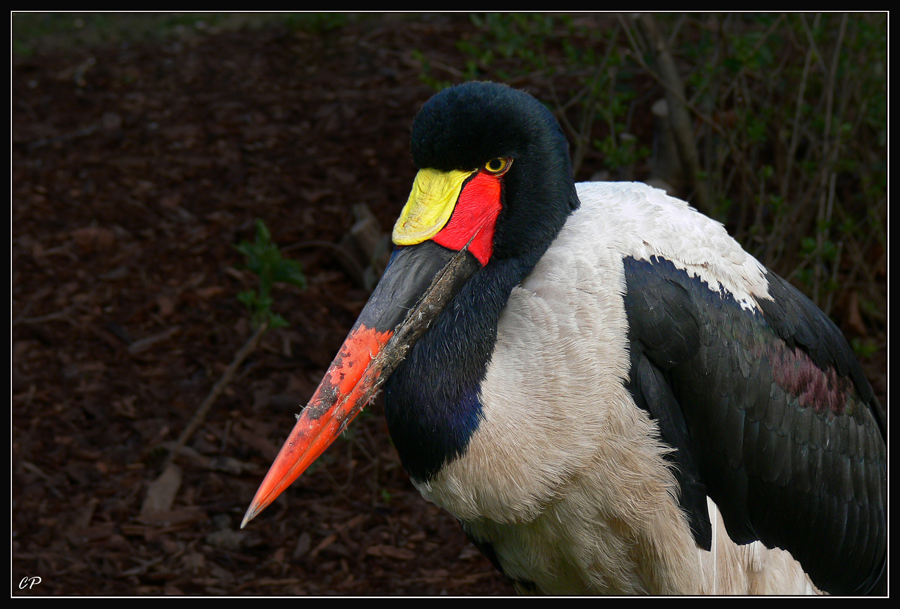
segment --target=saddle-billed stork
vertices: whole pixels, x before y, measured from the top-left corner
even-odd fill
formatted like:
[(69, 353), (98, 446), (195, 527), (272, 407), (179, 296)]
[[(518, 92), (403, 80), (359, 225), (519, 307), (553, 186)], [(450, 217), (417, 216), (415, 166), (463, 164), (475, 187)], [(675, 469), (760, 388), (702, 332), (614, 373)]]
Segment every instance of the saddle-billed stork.
[(251, 503), (241, 527), (266, 507), (326, 449), (383, 384), (386, 423), (403, 464), (421, 495), (455, 515), (472, 541), (523, 591), (552, 594), (865, 593), (886, 589), (886, 417), (849, 346), (837, 327), (802, 294), (751, 257), (718, 224), (661, 191), (636, 183), (574, 183), (565, 137), (551, 112), (529, 94), (495, 83), (472, 82), (445, 89), (423, 105), (411, 128), (411, 154), (419, 173), (392, 233), (395, 249), (390, 264)]

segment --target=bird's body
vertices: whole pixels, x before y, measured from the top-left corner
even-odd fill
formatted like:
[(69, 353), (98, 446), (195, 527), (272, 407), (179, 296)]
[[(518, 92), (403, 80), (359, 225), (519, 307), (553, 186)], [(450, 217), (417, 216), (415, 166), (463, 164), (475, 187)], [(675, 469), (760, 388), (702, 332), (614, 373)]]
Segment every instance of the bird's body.
[[(671, 260), (683, 272), (702, 278), (710, 291), (734, 294), (747, 309), (758, 309), (755, 299), (768, 296), (764, 269), (726, 234), (722, 226), (689, 209), (686, 204), (639, 183), (587, 183), (577, 185), (581, 203), (530, 275), (513, 290), (499, 320), (496, 343), (481, 386), (482, 418), (464, 453), (429, 480), (412, 480), (423, 496), (452, 513), (476, 542), (489, 544), (504, 573), (515, 580), (532, 583), (545, 593), (748, 593), (759, 591), (759, 573), (790, 570), (794, 577), (790, 588), (774, 588), (782, 594), (812, 591), (809, 580), (786, 553), (759, 545), (736, 546), (717, 528), (718, 570), (714, 553), (699, 550), (677, 500), (680, 490), (667, 455), (671, 450), (648, 411), (636, 407), (628, 386), (630, 363), (628, 337), (620, 329), (627, 327), (625, 258)], [(734, 573), (730, 581), (718, 581), (715, 574)], [(597, 562), (616, 567), (598, 569)]]
[[(883, 578), (886, 552), (886, 436), (884, 415), (841, 333), (812, 303), (746, 253), (720, 225), (660, 191), (637, 183), (572, 183), (565, 141), (553, 117), (530, 96), (498, 85), (471, 83), (443, 91), (424, 106), (413, 126), (413, 158), (421, 171), (393, 235), (398, 248), (385, 275), (260, 490), (244, 522), (260, 511), (318, 455), (383, 382), (388, 426), (406, 471), (423, 496), (455, 515), (471, 539), (522, 590), (555, 594), (624, 594), (867, 593)], [(447, 261), (456, 264), (443, 299), (426, 314), (409, 310), (442, 289), (427, 286)]]

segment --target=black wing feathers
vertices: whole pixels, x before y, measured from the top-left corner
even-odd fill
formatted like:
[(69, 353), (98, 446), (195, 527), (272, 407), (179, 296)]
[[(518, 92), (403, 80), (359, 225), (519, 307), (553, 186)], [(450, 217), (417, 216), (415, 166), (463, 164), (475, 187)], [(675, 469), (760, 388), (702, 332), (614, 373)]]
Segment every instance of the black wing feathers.
[[(688, 311), (681, 309), (666, 310), (660, 307), (653, 308), (647, 307), (642, 320), (642, 345), (632, 344), (630, 352), (631, 362), (631, 373), (628, 387), (637, 405), (648, 411), (657, 422), (663, 437), (675, 450), (668, 458), (676, 466), (674, 472), (681, 490), (679, 498), (680, 504), (688, 518), (692, 534), (700, 547), (710, 550), (712, 536), (706, 500), (707, 490), (700, 478), (694, 450), (691, 445), (690, 433), (679, 406), (661, 366), (668, 367), (678, 360), (689, 357), (699, 346), (696, 341), (698, 333), (681, 334), (679, 330), (691, 325)], [(672, 283), (662, 287), (676, 292), (684, 289)]]
[(760, 299), (761, 311), (742, 308), (729, 293), (711, 291), (705, 283), (657, 257), (647, 262), (626, 257), (624, 264), (632, 367), (629, 387), (637, 402), (658, 420), (663, 437), (677, 449), (677, 466), (686, 468), (681, 475), (683, 502), (699, 545), (706, 542), (696, 524), (706, 519), (695, 494), (703, 483), (721, 511), (730, 536), (739, 544), (759, 540), (790, 551), (822, 590), (847, 594), (867, 592), (882, 572), (886, 551), (886, 460), (884, 415), (856, 359), (839, 330), (812, 303), (779, 277), (770, 275), (772, 301)]

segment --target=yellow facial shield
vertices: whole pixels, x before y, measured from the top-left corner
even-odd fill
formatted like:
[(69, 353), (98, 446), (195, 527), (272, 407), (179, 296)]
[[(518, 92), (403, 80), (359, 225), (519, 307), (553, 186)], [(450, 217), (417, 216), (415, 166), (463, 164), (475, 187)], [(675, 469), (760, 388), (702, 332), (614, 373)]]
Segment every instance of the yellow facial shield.
[(464, 183), (475, 171), (452, 170), (445, 172), (427, 168), (419, 171), (415, 178), (409, 198), (394, 227), (392, 237), (394, 244), (403, 246), (419, 244), (434, 237), (446, 224), (451, 217)]

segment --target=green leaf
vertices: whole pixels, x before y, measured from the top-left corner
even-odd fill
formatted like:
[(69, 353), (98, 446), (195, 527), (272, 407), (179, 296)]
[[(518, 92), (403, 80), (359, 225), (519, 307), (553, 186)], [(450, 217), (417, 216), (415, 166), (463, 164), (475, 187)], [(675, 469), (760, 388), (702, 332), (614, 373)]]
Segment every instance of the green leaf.
[(271, 328), (285, 327), (289, 325), (285, 319), (272, 311), (273, 301), (271, 294), (273, 284), (277, 282), (288, 283), (302, 288), (306, 288), (306, 280), (299, 262), (282, 258), (277, 245), (272, 242), (270, 232), (262, 220), (256, 219), (256, 238), (253, 243), (244, 240), (234, 247), (246, 257), (246, 268), (256, 274), (259, 279), (259, 291), (244, 291), (237, 295), (238, 300), (250, 310), (254, 325), (257, 326), (266, 321)]

